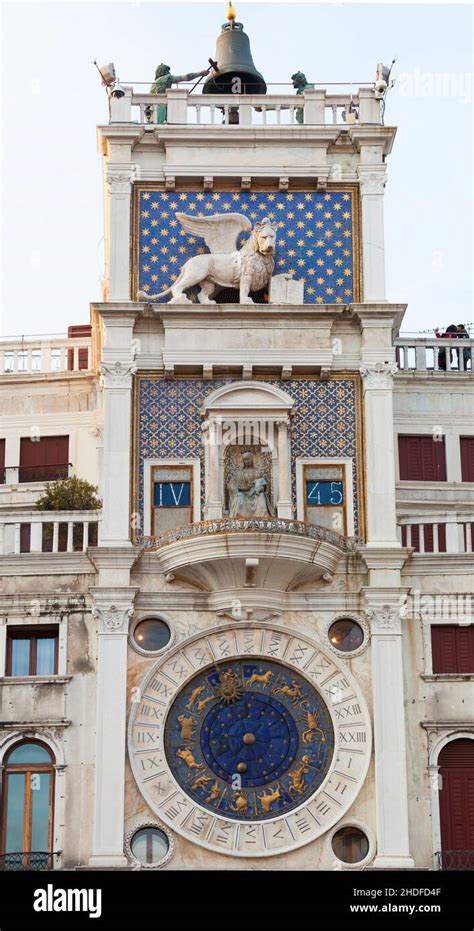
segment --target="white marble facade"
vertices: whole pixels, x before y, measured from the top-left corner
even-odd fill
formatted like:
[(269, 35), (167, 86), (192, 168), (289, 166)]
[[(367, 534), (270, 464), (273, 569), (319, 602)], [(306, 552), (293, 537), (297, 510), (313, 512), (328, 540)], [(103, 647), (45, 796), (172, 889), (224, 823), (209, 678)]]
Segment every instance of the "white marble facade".
[[(105, 300), (92, 306), (93, 340), (97, 361), (83, 377), (97, 401), (87, 418), (79, 397), (50, 413), (47, 406), (57, 386), (48, 384), (36, 416), (50, 428), (65, 430), (72, 403), (78, 434), (77, 473), (94, 481), (99, 470), (103, 505), (98, 546), (81, 553), (8, 553), (0, 558), (5, 579), (0, 626), (0, 672), (6, 717), (0, 726), (0, 753), (5, 754), (15, 736), (35, 733), (51, 745), (58, 765), (54, 845), (63, 852), (60, 866), (131, 867), (130, 839), (140, 826), (161, 823), (171, 842), (164, 869), (350, 869), (335, 858), (331, 838), (340, 827), (355, 825), (366, 834), (368, 847), (360, 868), (432, 868), (440, 842), (438, 791), (434, 776), (439, 750), (449, 737), (474, 735), (465, 682), (436, 682), (426, 658), (430, 621), (416, 610), (415, 593), (467, 595), (473, 554), (416, 554), (401, 545), (398, 527), (401, 492), (396, 451), (397, 433), (420, 430), (428, 407), (447, 428), (448, 491), (454, 509), (460, 469), (455, 442), (467, 427), (464, 396), (471, 374), (454, 375), (448, 411), (439, 381), (398, 374), (394, 345), (406, 305), (387, 302), (384, 280), (384, 185), (395, 129), (378, 124), (373, 91), (361, 90), (359, 123), (345, 126), (312, 122), (290, 128), (249, 125), (244, 118), (240, 126), (188, 126), (184, 91), (170, 94), (169, 124), (146, 131), (130, 117), (131, 91), (113, 104), (111, 123), (98, 128), (107, 222)], [(246, 822), (214, 823), (204, 808), (193, 809), (185, 795), (176, 812), (177, 788), (162, 756), (159, 762), (171, 787), (161, 798), (142, 766), (143, 749), (136, 734), (137, 709), (151, 679), (162, 675), (170, 688), (168, 703), (201, 664), (194, 659), (204, 642), (212, 657), (267, 656), (269, 639), (276, 629), (288, 644), (324, 657), (334, 676), (347, 680), (352, 703), (359, 707), (362, 751), (343, 787), (333, 774), (342, 764), (336, 753), (325, 789), (338, 786), (331, 811), (315, 797), (272, 831)], [(348, 305), (308, 305), (301, 301), (301, 289), (275, 287), (271, 304), (172, 305), (137, 301), (130, 266), (134, 186), (143, 181), (177, 191), (191, 179), (196, 192), (220, 181), (251, 190), (268, 178), (285, 191), (302, 182), (312, 189), (354, 184), (360, 197), (361, 292)], [(354, 490), (351, 459), (314, 452), (297, 456), (292, 489), (294, 404), (283, 384), (300, 377), (327, 382), (347, 374), (356, 379), (360, 393), (358, 507), (363, 518), (358, 540), (354, 540)], [(144, 374), (174, 382), (178, 397), (183, 377), (210, 383), (200, 414), (203, 456), (152, 456), (144, 462), (144, 511), (136, 510), (138, 379)], [(219, 431), (228, 420), (260, 456), (264, 446), (274, 511), (273, 524), (243, 532), (227, 526), (226, 457)], [(60, 620), (63, 659), (49, 683), (4, 678), (7, 625), (30, 623), (32, 602), (42, 607), (35, 624)], [(160, 546), (146, 545), (152, 533), (152, 470), (165, 466), (189, 469), (192, 521), (218, 522)], [(348, 501), (343, 524), (317, 538), (287, 524), (305, 518), (303, 495), (304, 469), (308, 463), (341, 469)], [(132, 633), (137, 622), (153, 616), (164, 619), (172, 634), (168, 646), (152, 655), (138, 649)], [(334, 648), (327, 634), (332, 621), (351, 617), (363, 632), (363, 644), (348, 656)], [(18, 439), (27, 415), (25, 398), (36, 376), (16, 377), (17, 406), (6, 425)], [(2, 493), (2, 509), (18, 507), (23, 489), (8, 481)], [(260, 423), (271, 424), (272, 442), (265, 445), (251, 431)], [(219, 654), (220, 634), (235, 632), (234, 651)], [(413, 511), (423, 500), (423, 488), (404, 489)], [(308, 95), (308, 113), (319, 114), (317, 92)], [(92, 427), (101, 432), (100, 452), (93, 447)], [(334, 706), (352, 715), (341, 695)], [(157, 760), (163, 749), (161, 730), (156, 738)], [(181, 118), (172, 123), (170, 117), (179, 103)]]

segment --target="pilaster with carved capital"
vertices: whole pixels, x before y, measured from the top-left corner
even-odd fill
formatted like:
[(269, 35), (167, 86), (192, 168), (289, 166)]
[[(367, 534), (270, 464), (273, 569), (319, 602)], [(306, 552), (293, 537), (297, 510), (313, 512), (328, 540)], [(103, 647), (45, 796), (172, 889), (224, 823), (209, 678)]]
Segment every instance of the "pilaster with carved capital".
[(373, 365), (363, 364), (360, 368), (360, 373), (363, 378), (363, 385), (364, 391), (368, 389), (392, 389), (393, 385), (393, 376), (398, 372), (398, 368), (396, 364), (378, 362)]
[(101, 385), (106, 389), (131, 389), (132, 385), (132, 377), (137, 370), (137, 364), (133, 362), (126, 363), (121, 361), (113, 362), (102, 362), (100, 366), (101, 378)]
[(126, 866), (123, 848), (125, 777), (125, 733), (127, 686), (127, 645), (129, 622), (134, 610), (133, 604), (137, 589), (133, 588), (120, 589), (92, 588), (93, 615), (97, 622), (98, 644), (96, 713), (95, 797), (94, 802), (94, 829), (93, 852), (89, 865), (98, 867)]
[(395, 496), (395, 461), (393, 415), (393, 376), (398, 369), (393, 363), (377, 363), (372, 365), (364, 364), (360, 369), (363, 380), (364, 410), (365, 418), (365, 440), (367, 483), (367, 545), (377, 547), (383, 546), (391, 548), (400, 546), (397, 535)]
[(135, 178), (135, 167), (133, 163), (117, 163), (109, 162), (107, 167), (106, 178), (108, 193), (108, 209), (109, 213), (108, 234), (106, 241), (106, 276), (109, 280), (108, 292), (110, 301), (130, 300), (130, 286), (129, 265), (131, 201), (132, 185)]
[(385, 165), (377, 166), (358, 167), (359, 186), (361, 195), (363, 274), (363, 286), (364, 302), (386, 300), (385, 287), (384, 234), (383, 198), (386, 179)]
[(363, 590), (366, 601), (365, 613), (371, 629), (372, 676), (375, 762), (376, 811), (377, 823), (377, 858), (374, 864), (381, 868), (410, 868), (413, 864), (409, 849), (409, 840), (406, 761), (406, 745), (403, 671), (401, 589), (379, 589), (369, 587)]
[(290, 422), (288, 417), (277, 420), (276, 424), (278, 432), (278, 461), (279, 493), (277, 507), (278, 518), (289, 519), (293, 518), (293, 511), (291, 497), (291, 463), (290, 440)]

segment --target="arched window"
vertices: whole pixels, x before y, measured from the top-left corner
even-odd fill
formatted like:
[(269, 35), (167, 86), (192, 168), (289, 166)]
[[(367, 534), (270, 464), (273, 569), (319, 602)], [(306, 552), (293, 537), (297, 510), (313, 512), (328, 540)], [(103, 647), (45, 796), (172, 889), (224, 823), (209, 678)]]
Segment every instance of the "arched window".
[(38, 741), (29, 740), (14, 745), (5, 757), (2, 793), (2, 812), (1, 863), (5, 869), (52, 869), (52, 861), (54, 769), (54, 759), (50, 749)]
[(462, 737), (448, 742), (438, 755), (439, 779), (439, 795), (441, 838), (441, 858), (440, 867), (445, 870), (455, 869), (474, 870), (474, 740)]

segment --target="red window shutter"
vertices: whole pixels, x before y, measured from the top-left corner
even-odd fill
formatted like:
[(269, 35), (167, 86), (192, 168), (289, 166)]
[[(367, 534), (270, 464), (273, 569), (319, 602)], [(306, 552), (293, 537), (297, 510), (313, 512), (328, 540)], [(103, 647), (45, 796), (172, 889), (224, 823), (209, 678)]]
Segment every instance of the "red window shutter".
[(466, 674), (470, 674), (474, 673), (474, 626), (470, 625), (465, 627), (457, 627), (457, 651), (458, 669), (460, 673)]
[(399, 447), (400, 479), (415, 481), (446, 481), (445, 449), (444, 438), (436, 442), (432, 436), (421, 436), (401, 435), (398, 437)]
[(5, 439), (0, 439), (0, 484), (4, 484), (6, 480), (5, 473)]
[(78, 355), (78, 366), (79, 370), (87, 370), (89, 366), (88, 365), (88, 360), (89, 352), (87, 347), (82, 347), (84, 348), (79, 348)]
[(474, 674), (474, 625), (464, 626), (450, 624), (452, 625), (433, 625), (431, 629), (432, 647), (433, 673), (438, 674), (445, 673)]
[(461, 463), (462, 481), (465, 482), (474, 482), (474, 437), (461, 437), (460, 440)]
[(456, 673), (457, 669), (456, 652), (455, 625), (433, 625), (431, 628), (432, 648), (433, 674), (449, 673)]
[(70, 438), (66, 436), (45, 437), (36, 442), (28, 438), (22, 438), (20, 442), (20, 463), (19, 478), (20, 482), (37, 481), (48, 481), (67, 476), (67, 466), (69, 455), (68, 445)]

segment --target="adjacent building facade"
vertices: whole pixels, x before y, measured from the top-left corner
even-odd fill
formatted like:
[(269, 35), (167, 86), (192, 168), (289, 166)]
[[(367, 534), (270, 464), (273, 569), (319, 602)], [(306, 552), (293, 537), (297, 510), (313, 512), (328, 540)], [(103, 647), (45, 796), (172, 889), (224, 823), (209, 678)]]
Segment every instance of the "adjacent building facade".
[[(70, 328), (67, 339), (2, 342), (2, 422), (0, 680), (0, 763), (2, 774), (2, 866), (6, 867), (223, 869), (447, 868), (474, 865), (473, 631), (470, 598), (473, 564), (474, 432), (472, 424), (472, 341), (399, 336), (406, 304), (387, 301), (384, 273), (384, 190), (395, 129), (382, 123), (376, 91), (368, 86), (350, 98), (307, 87), (302, 96), (192, 95), (183, 89), (168, 90), (166, 122), (156, 122), (156, 99), (126, 87), (121, 97), (111, 96), (110, 122), (97, 129), (104, 179), (106, 262), (102, 301), (91, 306), (91, 328)], [(209, 218), (247, 217), (234, 246), (235, 281), (204, 294), (205, 303), (155, 297), (176, 283), (184, 262), (221, 249), (208, 241)], [(45, 484), (74, 474), (100, 486), (101, 510), (47, 512), (34, 509)], [(275, 234), (273, 276), (246, 304), (239, 299), (239, 250), (249, 240), (260, 256), (262, 220)]]

